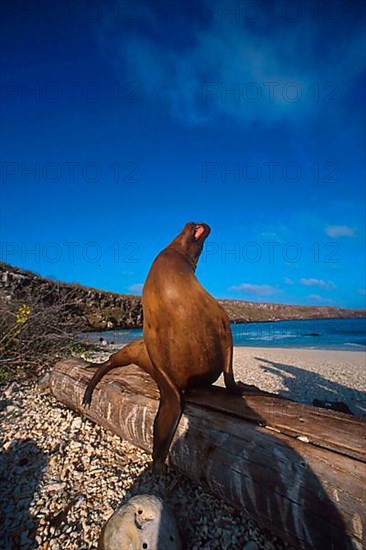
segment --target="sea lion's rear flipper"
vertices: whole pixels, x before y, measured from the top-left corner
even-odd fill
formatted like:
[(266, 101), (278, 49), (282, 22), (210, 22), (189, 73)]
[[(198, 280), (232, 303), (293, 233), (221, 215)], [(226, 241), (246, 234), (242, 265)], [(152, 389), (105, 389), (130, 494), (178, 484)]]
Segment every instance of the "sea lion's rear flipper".
[(156, 475), (160, 473), (164, 462), (169, 451), (169, 448), (178, 425), (182, 412), (182, 397), (181, 393), (170, 380), (165, 373), (159, 371), (157, 379), (160, 391), (160, 402), (158, 412), (154, 422), (153, 461), (153, 470)]
[(89, 365), (92, 367), (95, 366), (99, 367), (89, 382), (85, 391), (83, 401), (83, 405), (90, 405), (93, 391), (100, 380), (106, 373), (115, 368), (126, 366), (131, 364), (135, 364), (151, 375), (154, 369), (147, 353), (146, 347), (143, 339), (139, 339), (127, 345), (117, 352), (111, 355), (108, 360), (99, 365), (93, 364)]

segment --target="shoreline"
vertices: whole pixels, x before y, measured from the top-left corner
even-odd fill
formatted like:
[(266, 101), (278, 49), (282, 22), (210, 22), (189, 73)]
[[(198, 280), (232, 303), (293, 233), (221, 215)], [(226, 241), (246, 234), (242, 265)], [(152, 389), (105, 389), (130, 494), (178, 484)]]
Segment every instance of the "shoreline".
[[(357, 345), (355, 344), (353, 348), (339, 347), (314, 347), (306, 346), (302, 347), (298, 345), (285, 347), (286, 346), (244, 345), (239, 345), (234, 342), (233, 349), (262, 349), (270, 351), (280, 350), (289, 351), (295, 351), (299, 350), (321, 352), (329, 352), (360, 353), (366, 353), (366, 346)], [(104, 348), (100, 343), (100, 351), (115, 351), (134, 341), (134, 339), (129, 339), (125, 341), (120, 342), (113, 340), (107, 343)], [(91, 343), (98, 344), (97, 340), (90, 339)], [(99, 332), (98, 334), (105, 334), (105, 332)]]
[[(275, 323), (305, 321), (319, 321), (326, 320), (324, 321), (343, 320), (366, 319), (366, 312), (365, 315), (359, 316), (348, 316), (326, 317), (320, 317), (298, 318), (268, 319), (252, 321), (245, 320), (244, 318), (240, 319), (230, 320), (230, 325), (250, 324)], [(131, 327), (117, 327), (109, 329), (104, 330), (94, 329), (89, 329), (82, 334), (107, 333), (119, 331), (142, 330), (144, 324), (140, 324), (142, 325)]]
[[(311, 321), (304, 319), (293, 321), (286, 321), (282, 320), (274, 321), (242, 323), (236, 324), (231, 323), (231, 329), (233, 340), (233, 346), (238, 347), (248, 348), (257, 347), (271, 349), (278, 349), (283, 348), (291, 350), (299, 349), (320, 350), (326, 350), (366, 352), (366, 318), (352, 319), (321, 319)], [(96, 342), (101, 339), (105, 340), (104, 344), (113, 342), (120, 346), (126, 344), (135, 339), (143, 337), (143, 331), (140, 327), (136, 329), (120, 329), (95, 332), (85, 332), (79, 337)]]
[(366, 353), (366, 346), (356, 345), (355, 343), (354, 348), (342, 347), (314, 347), (306, 346), (302, 347), (298, 345), (285, 347), (286, 346), (267, 346), (263, 345), (259, 346), (251, 345), (236, 345), (235, 342), (233, 348), (254, 349), (277, 350), (292, 351), (301, 350), (310, 351), (339, 352), (354, 353), (352, 352), (361, 353)]
[[(280, 346), (250, 345), (236, 344), (234, 341), (233, 348), (244, 349), (255, 349), (274, 350), (294, 351), (298, 350), (313, 351), (335, 352), (356, 353), (366, 353), (366, 346), (356, 344), (352, 344), (352, 347), (333, 346), (325, 347), (317, 347), (294, 345), (296, 346)], [(100, 347), (100, 351), (115, 351), (132, 342), (135, 339), (129, 339), (119, 343), (112, 339), (104, 348)], [(106, 331), (102, 331), (94, 334), (107, 334), (109, 333)], [(91, 338), (90, 341), (95, 344), (98, 344), (98, 341)], [(125, 330), (138, 330), (136, 329), (122, 329)], [(113, 334), (113, 331), (109, 332)], [(84, 333), (87, 335), (90, 333)]]

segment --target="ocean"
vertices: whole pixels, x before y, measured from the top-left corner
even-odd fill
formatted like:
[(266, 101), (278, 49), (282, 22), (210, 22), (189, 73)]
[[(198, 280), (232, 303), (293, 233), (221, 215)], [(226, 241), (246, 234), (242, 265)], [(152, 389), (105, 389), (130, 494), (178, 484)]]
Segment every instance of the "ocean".
[[(231, 324), (234, 346), (274, 347), (347, 350), (352, 351), (366, 351), (366, 318), (358, 319), (325, 319), (267, 322)], [(88, 337), (94, 341), (103, 338), (109, 343), (124, 344), (142, 337), (142, 329), (130, 329), (128, 330), (116, 330), (94, 333), (88, 333)]]

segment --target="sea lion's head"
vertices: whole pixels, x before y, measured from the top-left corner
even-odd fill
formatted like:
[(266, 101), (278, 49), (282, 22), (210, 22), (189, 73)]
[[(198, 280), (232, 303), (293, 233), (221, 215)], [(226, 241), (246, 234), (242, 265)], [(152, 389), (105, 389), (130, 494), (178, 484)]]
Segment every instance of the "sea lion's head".
[(181, 233), (168, 245), (184, 253), (191, 262), (194, 268), (195, 268), (200, 255), (202, 251), (204, 242), (210, 233), (211, 229), (207, 224), (203, 223), (188, 222), (185, 226)]

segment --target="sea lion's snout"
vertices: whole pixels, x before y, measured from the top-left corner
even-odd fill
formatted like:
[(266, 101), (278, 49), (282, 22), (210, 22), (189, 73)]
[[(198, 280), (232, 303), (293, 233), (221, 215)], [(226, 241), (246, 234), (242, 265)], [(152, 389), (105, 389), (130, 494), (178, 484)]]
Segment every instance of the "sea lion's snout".
[(206, 223), (202, 223), (188, 222), (180, 234), (172, 241), (168, 247), (171, 247), (183, 253), (190, 258), (191, 264), (195, 268), (198, 259), (202, 251), (205, 240), (210, 233), (211, 229)]

